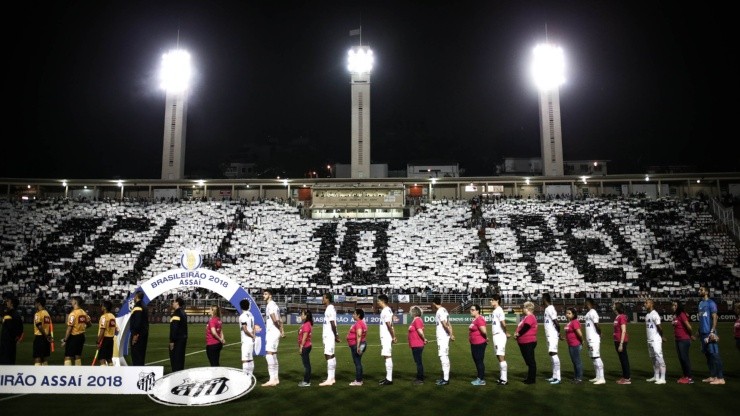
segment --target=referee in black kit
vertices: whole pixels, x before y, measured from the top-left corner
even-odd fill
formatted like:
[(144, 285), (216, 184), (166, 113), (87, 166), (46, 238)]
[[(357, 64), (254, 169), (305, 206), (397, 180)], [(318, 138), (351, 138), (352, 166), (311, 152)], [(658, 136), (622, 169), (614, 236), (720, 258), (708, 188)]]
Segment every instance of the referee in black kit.
[(169, 346), (169, 355), (172, 372), (180, 371), (184, 369), (185, 351), (188, 335), (187, 315), (184, 310), (185, 302), (180, 296), (172, 302), (173, 312), (170, 321)]

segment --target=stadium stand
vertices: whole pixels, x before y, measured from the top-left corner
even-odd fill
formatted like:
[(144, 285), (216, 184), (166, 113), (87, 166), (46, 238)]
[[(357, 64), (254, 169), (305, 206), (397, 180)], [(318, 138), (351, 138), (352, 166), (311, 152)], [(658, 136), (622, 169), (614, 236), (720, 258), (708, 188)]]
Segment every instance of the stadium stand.
[[(567, 198), (500, 198), (489, 201), (446, 200), (423, 204), (417, 214), (407, 219), (357, 220), (302, 220), (296, 207), (277, 201), (130, 200), (93, 201), (62, 199), (23, 201), (0, 201), (0, 292), (12, 292), (31, 302), (38, 293), (61, 302), (78, 293), (91, 300), (124, 300), (141, 281), (177, 267), (182, 248), (200, 248), (207, 266), (240, 282), (245, 289), (276, 288), (283, 294), (310, 295), (330, 290), (341, 294), (370, 295), (381, 293), (462, 293), (479, 297), (497, 290), (509, 297), (532, 297), (548, 291), (554, 297), (573, 298), (598, 293), (600, 297), (667, 296), (695, 295), (695, 287), (705, 282), (719, 295), (737, 296), (740, 279), (740, 257), (737, 242), (718, 227), (704, 199), (612, 197), (575, 200)], [(196, 291), (190, 294), (194, 299), (209, 294)]]

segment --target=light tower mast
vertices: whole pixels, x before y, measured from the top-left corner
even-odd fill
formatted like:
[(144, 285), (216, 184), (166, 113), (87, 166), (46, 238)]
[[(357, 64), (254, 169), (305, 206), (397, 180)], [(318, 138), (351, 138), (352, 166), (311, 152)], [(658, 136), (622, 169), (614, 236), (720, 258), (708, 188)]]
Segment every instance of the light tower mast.
[(166, 92), (162, 165), (162, 172), (161, 179), (168, 180), (182, 179), (184, 175), (186, 127), (187, 115), (188, 91), (191, 72), (190, 63), (190, 55), (185, 51), (178, 48), (164, 55), (162, 60), (161, 75), (162, 87)]
[(560, 104), (559, 97), (559, 87), (564, 81), (564, 61), (562, 49), (549, 43), (537, 45), (534, 51), (533, 75), (539, 91), (539, 114), (543, 176), (564, 176)]
[(351, 178), (370, 178), (371, 161), (370, 154), (371, 146), (370, 123), (370, 75), (374, 60), (373, 52), (368, 47), (360, 45), (348, 50), (348, 69), (351, 75)]

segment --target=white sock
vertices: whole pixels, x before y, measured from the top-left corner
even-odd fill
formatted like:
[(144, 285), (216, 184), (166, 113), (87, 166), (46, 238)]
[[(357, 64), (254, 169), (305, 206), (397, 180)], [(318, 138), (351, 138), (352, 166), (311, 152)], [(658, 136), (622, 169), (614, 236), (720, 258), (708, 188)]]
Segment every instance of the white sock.
[(508, 380), (507, 376), (507, 372), (508, 366), (506, 361), (501, 361), (503, 362), (499, 362), (500, 372), (500, 378), (503, 382)]
[(561, 376), (560, 371), (560, 362), (558, 354), (551, 357), (553, 372), (553, 378), (557, 380), (560, 380)]
[(278, 381), (278, 373), (279, 365), (277, 356), (274, 354), (266, 354), (266, 358), (268, 369), (268, 373), (271, 381)]
[(253, 373), (254, 369), (254, 361), (246, 361), (248, 362), (243, 362), (242, 365), (243, 370), (247, 375), (251, 375)]
[(662, 356), (657, 357), (658, 376), (660, 380), (665, 380), (666, 369), (666, 365), (664, 360)]
[(442, 369), (443, 371), (443, 379), (445, 380), (449, 380), (450, 368), (451, 366), (449, 356), (444, 356), (440, 357)]
[(659, 366), (658, 362), (656, 358), (654, 358), (653, 361), (654, 375), (653, 377), (657, 380), (659, 379), (659, 375), (660, 369), (659, 371)]
[(596, 370), (596, 377), (599, 381), (605, 378), (604, 375), (604, 371), (603, 362), (600, 357), (595, 359), (594, 360), (594, 366)]
[(336, 357), (335, 357), (328, 360), (327, 361), (327, 370), (328, 374), (327, 379), (331, 380), (335, 378), (336, 362)]
[(388, 381), (392, 381), (393, 375), (393, 363), (392, 358), (386, 358), (385, 361), (386, 374), (386, 378)]

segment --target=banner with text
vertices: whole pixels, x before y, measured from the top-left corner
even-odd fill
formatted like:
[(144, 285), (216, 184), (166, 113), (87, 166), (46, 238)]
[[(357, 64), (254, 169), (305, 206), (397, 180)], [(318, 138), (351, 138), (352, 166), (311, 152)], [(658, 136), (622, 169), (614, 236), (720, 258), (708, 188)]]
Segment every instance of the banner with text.
[(163, 366), (47, 366), (9, 365), (0, 367), (0, 394), (40, 393), (49, 394), (148, 394), (157, 380), (163, 376)]

